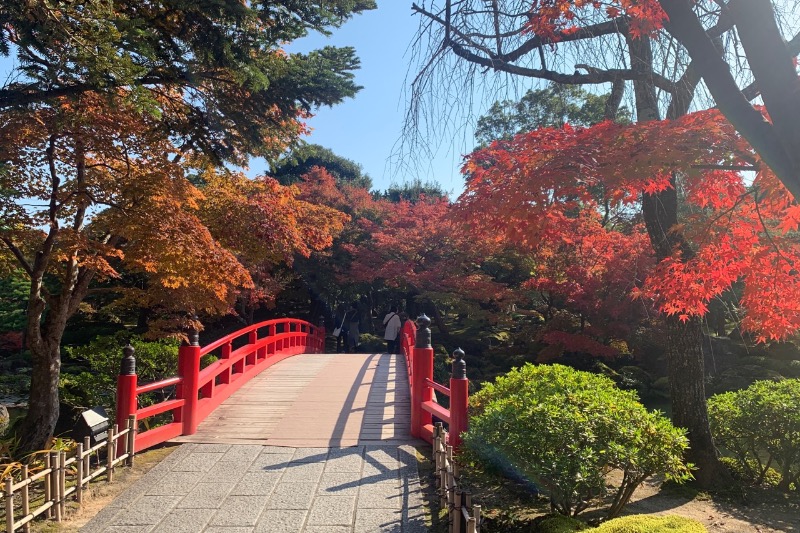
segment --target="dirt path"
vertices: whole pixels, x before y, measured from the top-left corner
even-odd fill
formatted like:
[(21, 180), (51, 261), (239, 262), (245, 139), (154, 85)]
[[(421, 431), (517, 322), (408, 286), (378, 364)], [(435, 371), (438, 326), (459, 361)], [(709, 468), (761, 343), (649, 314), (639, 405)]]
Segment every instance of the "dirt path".
[(643, 484), (635, 493), (630, 504), (625, 508), (626, 514), (674, 514), (694, 519), (703, 523), (711, 533), (735, 533), (756, 532), (763, 533), (786, 532), (800, 532), (800, 498), (796, 495), (784, 499), (782, 494), (753, 492), (749, 504), (736, 502), (742, 498), (712, 499), (702, 494), (696, 495), (680, 490), (659, 490), (659, 483), (650, 481)]

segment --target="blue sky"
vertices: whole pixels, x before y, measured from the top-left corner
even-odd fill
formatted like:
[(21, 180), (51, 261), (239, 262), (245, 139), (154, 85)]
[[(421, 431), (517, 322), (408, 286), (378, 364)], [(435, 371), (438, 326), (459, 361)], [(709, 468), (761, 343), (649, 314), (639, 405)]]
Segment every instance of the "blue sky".
[(357, 83), (364, 87), (354, 98), (332, 108), (323, 108), (308, 122), (313, 130), (307, 141), (330, 148), (336, 153), (359, 163), (372, 178), (374, 189), (386, 189), (392, 182), (399, 183), (419, 178), (423, 181), (437, 181), (447, 191), (456, 195), (462, 191), (463, 183), (459, 170), (462, 155), (472, 143), (472, 139), (464, 139), (463, 135), (437, 146), (430, 146), (437, 153), (435, 158), (422, 157), (414, 166), (399, 165), (391, 160), (400, 139), (406, 107), (404, 85), (415, 73), (409, 73), (410, 45), (417, 29), (420, 17), (412, 16), (411, 0), (378, 0), (378, 9), (357, 16), (327, 37), (316, 35), (290, 46), (289, 51), (305, 51), (327, 45), (354, 47), (361, 61), (361, 69), (356, 72)]

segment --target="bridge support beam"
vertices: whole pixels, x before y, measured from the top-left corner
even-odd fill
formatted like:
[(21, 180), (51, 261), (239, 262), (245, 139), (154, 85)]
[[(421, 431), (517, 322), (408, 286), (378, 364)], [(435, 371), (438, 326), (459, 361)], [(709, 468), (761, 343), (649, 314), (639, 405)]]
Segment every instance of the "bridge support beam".
[(136, 362), (134, 354), (134, 348), (129, 344), (123, 348), (123, 356), (117, 382), (116, 409), (116, 421), (117, 431), (124, 430), (130, 416), (135, 415), (138, 407), (136, 390), (138, 383), (138, 377), (136, 373)]
[(190, 435), (195, 434), (199, 423), (198, 400), (199, 367), (201, 358), (198, 332), (192, 331), (189, 335), (189, 344), (180, 345), (178, 357), (178, 374), (182, 380), (178, 390), (178, 398), (186, 401), (181, 411), (180, 420), (182, 424), (182, 435)]
[(464, 360), (464, 351), (459, 348), (453, 354), (452, 370), (450, 382), (450, 415), (451, 419), (449, 429), (451, 444), (456, 451), (462, 443), (461, 435), (468, 429), (468, 388), (469, 382), (466, 376), (466, 364)]
[(423, 438), (423, 427), (432, 424), (432, 415), (422, 408), (423, 403), (433, 399), (433, 390), (426, 384), (426, 380), (433, 380), (434, 351), (431, 344), (430, 318), (423, 314), (416, 321), (418, 327), (413, 359), (411, 398), (411, 432), (413, 437)]

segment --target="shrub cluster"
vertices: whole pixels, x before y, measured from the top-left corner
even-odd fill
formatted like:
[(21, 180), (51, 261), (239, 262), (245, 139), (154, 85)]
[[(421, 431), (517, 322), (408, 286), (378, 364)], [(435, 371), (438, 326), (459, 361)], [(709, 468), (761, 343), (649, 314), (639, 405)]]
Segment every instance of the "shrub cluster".
[(597, 528), (591, 528), (582, 522), (562, 515), (548, 515), (539, 520), (532, 530), (538, 533), (572, 533), (580, 531), (585, 531), (589, 533), (706, 533), (707, 529), (699, 522), (691, 519), (672, 515), (665, 516), (633, 515), (614, 519), (602, 524)]
[(575, 516), (587, 507), (591, 500), (606, 493), (606, 473), (617, 468), (623, 473), (622, 483), (614, 496), (608, 517), (617, 516), (638, 485), (649, 476), (659, 474), (680, 481), (690, 477), (689, 467), (681, 460), (688, 443), (683, 430), (676, 428), (662, 415), (649, 412), (639, 403), (635, 392), (619, 390), (609, 378), (559, 365), (545, 366), (527, 364), (488, 384), (472, 398), (473, 415), (469, 430), (464, 436), (466, 458), (483, 466), (507, 472), (511, 470), (548, 491), (554, 509), (561, 514)]
[(746, 389), (715, 395), (709, 399), (708, 404), (710, 426), (716, 443), (730, 452), (738, 464), (736, 470), (748, 481), (758, 484), (767, 482), (773, 467), (780, 473), (779, 488), (787, 491), (800, 480), (800, 379), (787, 379), (780, 381), (758, 381)]

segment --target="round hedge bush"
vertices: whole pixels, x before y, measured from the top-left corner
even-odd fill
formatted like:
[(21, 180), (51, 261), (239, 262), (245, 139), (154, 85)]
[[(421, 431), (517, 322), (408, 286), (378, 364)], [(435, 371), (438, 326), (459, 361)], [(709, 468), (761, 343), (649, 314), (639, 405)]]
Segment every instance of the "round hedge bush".
[(676, 516), (631, 515), (624, 517), (618, 518), (608, 521), (592, 531), (592, 533), (707, 533), (707, 530), (703, 524), (692, 519)]
[(679, 482), (691, 476), (681, 457), (688, 444), (683, 430), (676, 428), (660, 414), (647, 411), (639, 402), (635, 392), (619, 390), (609, 378), (559, 365), (535, 365), (529, 364), (496, 379), (471, 398), (472, 414), (469, 431), (464, 434), (465, 457), (488, 469), (508, 473), (532, 481), (549, 494), (554, 509), (561, 514), (575, 516), (587, 507), (591, 500), (606, 493), (606, 474), (615, 468), (623, 472), (623, 483), (615, 493), (608, 517), (617, 516), (638, 485), (649, 476), (660, 473)]
[(715, 395), (708, 400), (709, 423), (716, 444), (730, 451), (737, 462), (737, 470), (745, 480), (758, 484), (766, 482), (772, 473), (771, 465), (780, 473), (778, 488), (787, 491), (800, 480), (800, 379), (787, 379), (779, 381), (757, 381), (746, 389)]

